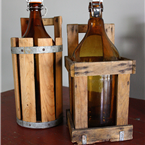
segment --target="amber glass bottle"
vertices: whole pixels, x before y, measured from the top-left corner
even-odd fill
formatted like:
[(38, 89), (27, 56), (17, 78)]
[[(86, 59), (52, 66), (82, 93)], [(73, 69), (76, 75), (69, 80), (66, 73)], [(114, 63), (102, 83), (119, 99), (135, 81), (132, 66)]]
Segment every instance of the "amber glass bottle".
[[(102, 20), (103, 5), (102, 1), (95, 1), (91, 2), (90, 2), (89, 6), (90, 18), (88, 22), (88, 29), (83, 39), (77, 47), (74, 52), (72, 58), (72, 60), (79, 62), (88, 62), (109, 61), (114, 61), (119, 60), (120, 57), (118, 51), (109, 39), (105, 32), (103, 18)], [(109, 126), (114, 125), (115, 125), (116, 111), (116, 76), (114, 75), (103, 75), (101, 76), (89, 76), (88, 79), (88, 123), (89, 127)]]
[[(29, 6), (30, 14), (28, 26), (26, 31), (24, 35), (23, 36), (24, 38), (29, 37), (34, 39), (33, 44), (34, 46), (38, 46), (38, 38), (50, 38), (50, 37), (47, 33), (44, 27), (41, 14), (41, 10), (43, 5), (42, 4), (42, 0), (29, 0)], [(41, 121), (41, 111), (40, 107), (41, 109), (40, 102), (40, 93), (39, 89), (40, 91), (39, 82), (39, 59), (38, 54), (36, 54), (34, 55), (34, 59), (35, 67), (34, 65), (35, 71), (35, 87), (36, 103), (36, 115), (37, 121)]]

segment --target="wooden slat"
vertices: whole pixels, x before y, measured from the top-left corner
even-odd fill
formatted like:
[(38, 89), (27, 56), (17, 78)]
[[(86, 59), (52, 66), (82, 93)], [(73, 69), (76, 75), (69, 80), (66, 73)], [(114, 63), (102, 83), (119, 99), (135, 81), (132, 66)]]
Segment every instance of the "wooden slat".
[(60, 16), (58, 17), (54, 17), (54, 27), (55, 39), (58, 38), (62, 38), (62, 17)]
[(105, 30), (108, 37), (114, 45), (115, 42), (115, 25), (113, 24), (105, 24)]
[[(59, 52), (55, 53), (55, 89), (56, 105), (56, 118), (58, 119), (62, 113), (63, 108), (62, 105), (62, 52)], [(54, 27), (55, 41), (56, 45), (62, 45), (62, 17), (60, 16), (58, 17), (54, 17)]]
[(73, 86), (74, 80), (73, 79), (70, 75), (69, 73), (69, 90), (70, 104), (70, 112), (72, 116), (73, 114), (73, 88), (74, 84)]
[(120, 131), (124, 131), (124, 142), (125, 140), (129, 140), (133, 139), (133, 127), (132, 125), (118, 126), (113, 126), (100, 128), (100, 127), (95, 128), (81, 129), (74, 129), (74, 125), (72, 121), (71, 115), (69, 111), (67, 111), (67, 118), (69, 130), (72, 143), (75, 143), (82, 144), (82, 136), (85, 135), (87, 136), (87, 144), (93, 144), (99, 142), (112, 141), (110, 142), (120, 141)]
[(87, 108), (88, 104), (88, 91), (87, 86), (88, 88), (87, 83), (87, 77), (74, 77), (74, 87), (73, 85), (74, 91), (74, 97), (73, 95), (74, 103), (74, 121), (75, 129), (88, 128), (88, 106)]
[(92, 76), (99, 75), (112, 74), (110, 75), (117, 74), (132, 74), (133, 72), (133, 60), (128, 60), (124, 61), (126, 60), (113, 61), (99, 62), (77, 62), (79, 63), (71, 61), (68, 57), (65, 57), (66, 64), (65, 65), (67, 69), (70, 73), (70, 74), (72, 77), (77, 76)]
[[(55, 108), (54, 91), (54, 73), (53, 69), (54, 61), (54, 54), (52, 53), (48, 53), (46, 54), (39, 54), (39, 69), (40, 87), (40, 91), (41, 109), (41, 116), (42, 122), (46, 122), (55, 120)], [(38, 39), (38, 46), (52, 46), (52, 39), (50, 38), (40, 38), (42, 39)]]
[[(15, 99), (16, 111), (16, 115), (18, 119), (21, 119), (21, 115), (20, 104), (20, 95), (19, 88), (18, 73), (18, 69), (17, 58), (17, 54), (12, 54), (12, 58), (13, 70), (14, 81), (15, 95)], [(17, 45), (16, 46), (16, 41), (18, 41), (18, 38), (11, 38), (11, 47), (16, 47)]]
[[(30, 122), (36, 122), (36, 114), (35, 97), (35, 92), (34, 75), (34, 55), (32, 54), (20, 54), (20, 71), (21, 89), (21, 93), (22, 105), (23, 121)], [(33, 46), (33, 39), (31, 38), (19, 38), (19, 47), (29, 47)]]
[(133, 60), (133, 65), (132, 63), (133, 67), (133, 71), (132, 74), (136, 74), (136, 60)]
[(71, 57), (74, 51), (78, 44), (78, 24), (71, 24), (67, 25), (67, 32), (68, 46), (68, 55), (71, 59)]
[(54, 25), (54, 18), (44, 18), (42, 19), (43, 21), (43, 25), (45, 26), (49, 26)]
[(127, 125), (128, 123), (128, 117), (129, 103), (129, 99), (130, 83), (130, 74), (121, 74), (119, 75), (118, 76), (118, 85), (117, 92), (118, 90), (117, 95), (117, 114), (116, 125)]
[(29, 21), (29, 18), (20, 18), (21, 24), (21, 35), (23, 36), (25, 33), (26, 32)]
[(67, 123), (69, 124), (67, 124), (69, 128), (69, 131), (71, 139), (72, 139), (72, 132), (75, 130), (74, 127), (71, 115), (70, 111), (67, 110), (66, 114), (67, 116)]
[[(21, 29), (22, 37), (26, 31), (29, 21), (29, 18), (23, 18), (19, 19), (21, 20)], [(44, 18), (42, 19), (43, 21), (44, 26), (49, 26), (54, 25), (54, 18)]]
[[(55, 82), (56, 80), (55, 85), (56, 85), (55, 88), (56, 86), (55, 92), (56, 90), (56, 116), (57, 120), (60, 116), (61, 115), (62, 115), (63, 108), (62, 103), (62, 52), (58, 52), (54, 55), (56, 55), (55, 60), (55, 68), (56, 66), (55, 73), (55, 79), (56, 77)], [(62, 38), (56, 38), (56, 45), (62, 45)]]

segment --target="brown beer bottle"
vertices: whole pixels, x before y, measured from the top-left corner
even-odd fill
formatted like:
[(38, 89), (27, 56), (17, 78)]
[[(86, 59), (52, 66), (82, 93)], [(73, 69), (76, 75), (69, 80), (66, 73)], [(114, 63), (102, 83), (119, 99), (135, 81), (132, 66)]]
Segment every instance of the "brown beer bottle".
[[(47, 33), (44, 27), (42, 19), (41, 11), (43, 7), (42, 2), (44, 0), (27, 0), (27, 1), (29, 4), (30, 15), (29, 20), (28, 26), (26, 31), (24, 35), (23, 34), (23, 38), (30, 38), (28, 37), (33, 38), (33, 44), (34, 46), (38, 46), (38, 38), (50, 38), (50, 37)], [(41, 121), (41, 112), (40, 99), (40, 95), (39, 78), (39, 61), (38, 54), (35, 54), (34, 57), (34, 61), (35, 67), (34, 65), (35, 71), (35, 87), (36, 103), (36, 115), (37, 121)], [(53, 43), (54, 45), (54, 42)]]
[[(102, 17), (103, 7), (103, 0), (100, 1), (98, 0), (95, 1), (93, 0), (89, 5), (90, 18), (88, 22), (88, 28), (86, 34), (83, 39), (77, 47), (74, 52), (72, 58), (72, 60), (79, 62), (90, 62), (109, 61), (116, 61), (120, 58), (119, 54), (117, 50), (106, 34)], [(108, 126), (115, 125), (116, 117), (116, 85), (117, 76), (115, 75), (111, 75), (107, 74), (109, 75), (95, 76), (88, 76), (88, 123), (89, 127), (93, 127)]]

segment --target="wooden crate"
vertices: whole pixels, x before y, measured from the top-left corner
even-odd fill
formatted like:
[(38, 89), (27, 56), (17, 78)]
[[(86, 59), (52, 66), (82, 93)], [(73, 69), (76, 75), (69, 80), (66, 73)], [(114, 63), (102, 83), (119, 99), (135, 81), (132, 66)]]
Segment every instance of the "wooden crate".
[[(128, 117), (129, 101), (130, 79), (130, 74), (135, 74), (136, 70), (136, 61), (127, 59), (122, 57), (120, 61), (86, 62), (73, 62), (70, 58), (74, 50), (78, 44), (78, 33), (85, 33), (87, 29), (87, 25), (70, 24), (67, 26), (68, 34), (68, 55), (65, 59), (65, 66), (68, 71), (69, 75), (70, 99), (70, 110), (67, 111), (67, 121), (69, 128), (72, 143), (78, 142), (76, 143), (81, 144), (89, 144), (97, 142), (110, 141), (112, 142), (117, 141), (122, 141), (129, 140), (133, 138), (133, 126), (128, 124)], [(88, 128), (88, 95), (87, 80), (87, 76), (106, 75), (108, 74), (113, 75), (118, 75), (117, 99), (117, 111), (116, 126), (111, 126), (99, 128), (100, 127), (92, 128)], [(114, 24), (105, 24), (105, 29), (108, 36), (114, 44)]]
[[(12, 52), (13, 71), (14, 77), (15, 96), (16, 112), (17, 123), (22, 126), (30, 128), (47, 128), (55, 126), (59, 124), (62, 120), (62, 51), (54, 53), (44, 53), (38, 54), (39, 60), (39, 73), (40, 95), (41, 117), (41, 121), (38, 122), (36, 119), (36, 100), (35, 93), (36, 87), (35, 89), (34, 64), (34, 53), (29, 53), (25, 51), (27, 47), (33, 47), (33, 38), (11, 38), (11, 48), (17, 48), (23, 52), (23, 54), (17, 54)], [(44, 26), (54, 25), (55, 41), (56, 46), (62, 46), (62, 16), (58, 16), (60, 17), (48, 18), (43, 19)], [(39, 38), (38, 41), (38, 47), (45, 46), (52, 46), (54, 41), (50, 38)], [(21, 24), (22, 36), (25, 32), (28, 24), (28, 18), (21, 18)]]

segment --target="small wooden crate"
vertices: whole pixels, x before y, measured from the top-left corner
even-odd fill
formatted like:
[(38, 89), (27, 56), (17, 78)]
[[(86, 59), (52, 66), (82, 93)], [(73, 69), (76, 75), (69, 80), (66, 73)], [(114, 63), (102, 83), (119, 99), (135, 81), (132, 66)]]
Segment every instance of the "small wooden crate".
[[(62, 17), (60, 16), (58, 17), (42, 19), (45, 26), (49, 26), (54, 25), (55, 41), (56, 46), (52, 46), (53, 42), (51, 38), (42, 38), (38, 39), (38, 48), (47, 46), (53, 48), (59, 46), (60, 50), (54, 53), (37, 53), (39, 58), (39, 71), (40, 95), (41, 117), (41, 121), (38, 122), (36, 119), (36, 112), (37, 108), (36, 106), (35, 89), (36, 91), (35, 84), (35, 79), (34, 75), (35, 71), (34, 66), (34, 52), (29, 51), (29, 47), (33, 48), (33, 38), (11, 38), (12, 55), (13, 67), (14, 81), (15, 93), (16, 115), (17, 123), (21, 126), (29, 128), (47, 128), (55, 126), (59, 124), (62, 120)], [(21, 18), (21, 24), (22, 36), (25, 32), (28, 24), (28, 18)], [(20, 50), (20, 53), (13, 53), (14, 48)], [(20, 67), (18, 70), (18, 61)]]
[[(67, 110), (67, 121), (69, 128), (72, 143), (78, 142), (76, 143), (81, 144), (90, 144), (98, 142), (111, 141), (111, 142), (118, 141), (122, 141), (129, 140), (133, 138), (133, 126), (128, 124), (129, 97), (130, 83), (130, 74), (135, 74), (136, 70), (136, 61), (127, 59), (122, 57), (120, 61), (94, 62), (73, 62), (70, 58), (74, 50), (78, 44), (78, 33), (85, 33), (87, 29), (87, 25), (71, 24), (67, 26), (68, 34), (68, 57), (65, 57), (65, 65), (67, 70), (69, 74), (70, 100), (70, 110)], [(88, 128), (88, 99), (87, 80), (87, 76), (106, 75), (108, 74), (113, 75), (118, 75), (117, 99), (117, 111), (116, 126), (99, 127), (93, 128)], [(114, 43), (114, 24), (105, 24), (106, 33), (112, 42)], [(72, 115), (72, 109), (74, 113)]]

